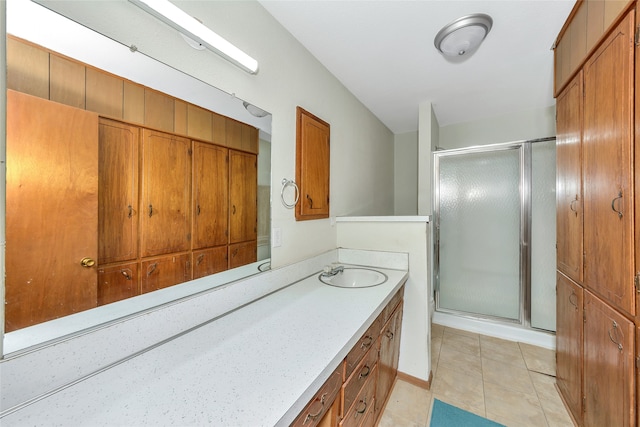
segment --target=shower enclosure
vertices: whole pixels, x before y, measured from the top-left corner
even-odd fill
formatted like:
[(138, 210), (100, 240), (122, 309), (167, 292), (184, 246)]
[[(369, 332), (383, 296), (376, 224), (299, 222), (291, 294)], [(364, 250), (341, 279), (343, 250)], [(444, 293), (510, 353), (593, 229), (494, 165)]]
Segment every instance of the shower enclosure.
[(435, 186), (434, 197), (436, 310), (469, 317), (503, 321), (555, 332), (555, 137), (528, 141), (435, 152)]

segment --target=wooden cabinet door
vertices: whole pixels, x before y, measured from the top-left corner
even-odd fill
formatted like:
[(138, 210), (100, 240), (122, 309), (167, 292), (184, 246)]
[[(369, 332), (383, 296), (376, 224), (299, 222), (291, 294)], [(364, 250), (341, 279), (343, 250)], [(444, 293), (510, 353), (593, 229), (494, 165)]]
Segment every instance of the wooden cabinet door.
[(300, 192), (300, 197), (296, 207), (296, 220), (303, 220), (323, 218), (329, 218), (330, 162), (330, 125), (298, 106), (297, 111), (296, 167), (296, 179)]
[(199, 249), (209, 247), (224, 245), (228, 244), (228, 211), (229, 207), (228, 198), (229, 190), (228, 153), (227, 149), (210, 144), (194, 141), (193, 172), (193, 249)]
[(149, 260), (143, 260), (141, 264), (141, 293), (145, 293), (168, 287), (191, 280), (191, 264), (190, 260), (191, 256), (188, 252), (187, 254), (171, 255)]
[(103, 305), (140, 295), (140, 288), (138, 274), (138, 263), (135, 262), (126, 264), (102, 267), (98, 268), (98, 306)]
[(581, 71), (556, 100), (557, 121), (556, 152), (557, 171), (556, 176), (557, 260), (557, 268), (578, 283), (582, 283), (582, 271), (583, 249), (582, 243), (583, 213), (581, 151), (583, 106), (582, 102), (583, 90), (583, 76)]
[(229, 253), (228, 258), (228, 266), (230, 269), (251, 263), (257, 261), (257, 241), (253, 241), (245, 242), (229, 245), (228, 249)]
[(588, 427), (617, 426), (631, 426), (635, 421), (634, 380), (634, 325), (622, 315), (585, 289), (584, 296), (584, 389), (585, 393), (584, 408), (584, 425)]
[(583, 291), (581, 287), (562, 274), (557, 272), (557, 288), (556, 347), (556, 383), (575, 420), (582, 420), (582, 355), (583, 333)]
[(80, 265), (83, 258), (98, 259), (98, 118), (96, 114), (17, 92), (7, 90), (7, 103), (6, 151), (7, 159), (6, 184), (6, 243), (5, 332), (11, 331), (95, 307), (97, 303), (97, 271), (95, 267), (86, 268)]
[(193, 251), (193, 279), (195, 279), (206, 276), (226, 270), (228, 267), (228, 246), (224, 246), (196, 251)]
[(380, 337), (378, 367), (378, 376), (376, 392), (376, 412), (380, 413), (392, 388), (397, 372), (399, 356), (400, 330), (402, 314), (402, 306), (399, 306), (382, 329)]
[(138, 164), (139, 128), (116, 121), (101, 118), (99, 128), (99, 191), (98, 216), (99, 228), (98, 232), (99, 252), (98, 261), (100, 265), (119, 261), (134, 260), (138, 255)]
[(231, 150), (229, 150), (229, 240), (230, 244), (257, 239), (257, 156), (253, 154)]
[(632, 189), (631, 158), (633, 119), (633, 99), (634, 17), (631, 11), (584, 66), (584, 131), (583, 140), (584, 170), (584, 285), (604, 298), (615, 307), (630, 315), (635, 316), (635, 294), (633, 282), (633, 224), (634, 213)]
[(140, 211), (141, 219), (141, 257), (190, 250), (191, 219), (191, 140), (147, 129), (143, 129), (141, 201)]

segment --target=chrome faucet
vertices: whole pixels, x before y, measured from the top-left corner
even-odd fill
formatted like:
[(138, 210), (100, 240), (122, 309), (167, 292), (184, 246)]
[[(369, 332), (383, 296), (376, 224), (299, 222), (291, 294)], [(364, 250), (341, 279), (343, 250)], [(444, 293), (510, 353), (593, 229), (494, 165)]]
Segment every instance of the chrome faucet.
[(332, 277), (344, 271), (344, 266), (333, 266), (335, 267), (330, 266), (326, 266), (324, 267), (324, 271), (322, 274), (323, 277)]

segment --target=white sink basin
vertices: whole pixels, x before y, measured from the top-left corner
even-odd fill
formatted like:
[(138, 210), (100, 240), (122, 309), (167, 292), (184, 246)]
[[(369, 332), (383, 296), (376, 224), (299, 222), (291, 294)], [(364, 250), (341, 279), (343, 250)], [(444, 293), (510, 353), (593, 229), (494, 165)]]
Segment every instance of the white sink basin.
[(388, 278), (384, 273), (368, 268), (347, 268), (331, 277), (322, 272), (319, 276), (319, 280), (323, 283), (333, 286), (345, 288), (359, 288), (370, 287), (380, 285), (386, 282)]

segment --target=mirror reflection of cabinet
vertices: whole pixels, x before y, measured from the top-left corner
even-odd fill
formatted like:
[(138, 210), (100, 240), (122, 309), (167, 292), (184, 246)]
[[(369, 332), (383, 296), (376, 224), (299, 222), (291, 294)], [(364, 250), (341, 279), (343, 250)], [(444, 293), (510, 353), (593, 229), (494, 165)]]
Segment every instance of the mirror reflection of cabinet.
[(297, 106), (296, 168), (296, 180), (300, 192), (295, 214), (297, 221), (325, 218), (329, 217), (330, 164), (330, 125), (302, 108)]

